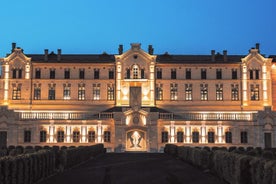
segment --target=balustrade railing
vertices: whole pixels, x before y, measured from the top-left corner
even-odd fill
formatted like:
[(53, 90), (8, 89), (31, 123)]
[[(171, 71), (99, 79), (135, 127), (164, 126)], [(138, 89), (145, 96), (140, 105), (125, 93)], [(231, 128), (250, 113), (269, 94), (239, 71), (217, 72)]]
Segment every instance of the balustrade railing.
[(70, 112), (66, 113), (68, 112), (19, 112), (19, 119), (22, 120), (79, 120), (98, 119), (109, 119), (113, 118), (113, 113), (111, 112), (106, 112), (95, 114), (84, 113)]
[(254, 120), (254, 113), (248, 112), (249, 113), (240, 112), (242, 113), (237, 112), (235, 113), (184, 113), (176, 116), (175, 117), (173, 113), (159, 113), (159, 119), (165, 119), (167, 120), (178, 119), (190, 121), (201, 120), (207, 120), (226, 121), (234, 120), (243, 121), (250, 121)]

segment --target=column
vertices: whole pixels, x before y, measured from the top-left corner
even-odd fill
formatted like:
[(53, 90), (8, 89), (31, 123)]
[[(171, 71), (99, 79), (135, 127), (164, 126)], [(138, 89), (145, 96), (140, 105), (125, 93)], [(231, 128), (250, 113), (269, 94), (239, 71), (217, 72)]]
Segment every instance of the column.
[(174, 121), (170, 121), (170, 130), (169, 134), (170, 132), (169, 139), (170, 137), (169, 143), (175, 143), (176, 142), (175, 139), (175, 127), (174, 123), (176, 123)]
[(243, 63), (242, 66), (242, 95), (243, 105), (246, 106), (247, 106), (247, 99), (248, 101), (247, 96), (247, 68), (246, 63)]
[(97, 130), (97, 141), (96, 139), (97, 143), (103, 143), (103, 132), (102, 121), (98, 121)]
[(66, 126), (66, 141), (67, 143), (71, 143), (71, 126)]
[(87, 126), (81, 126), (81, 143), (86, 143), (87, 141)]
[(8, 103), (9, 86), (9, 66), (10, 65), (6, 64), (4, 66), (4, 104), (7, 105)]
[(185, 135), (186, 143), (191, 143), (191, 132), (190, 121), (187, 121), (185, 127)]
[(223, 132), (222, 122), (220, 121), (219, 120), (217, 130), (217, 134), (218, 140), (217, 138), (217, 143), (223, 143), (223, 134), (224, 130)]
[(202, 122), (201, 129), (201, 143), (206, 143), (206, 129), (205, 122)]

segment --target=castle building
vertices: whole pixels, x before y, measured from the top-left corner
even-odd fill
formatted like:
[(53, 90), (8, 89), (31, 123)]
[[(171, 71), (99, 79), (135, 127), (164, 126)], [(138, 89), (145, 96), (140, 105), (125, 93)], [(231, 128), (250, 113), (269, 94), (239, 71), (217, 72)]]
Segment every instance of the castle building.
[(124, 52), (122, 44), (118, 48), (118, 54), (110, 55), (106, 53), (86, 55), (82, 54), (62, 54), (61, 48), (55, 53), (45, 49), (44, 54), (26, 54), (13, 42), (11, 53), (1, 59), (2, 73), (0, 81), (0, 147), (12, 145), (41, 145), (76, 146), (103, 143), (108, 151), (122, 152), (127, 151), (144, 151), (153, 152), (162, 151), (166, 143), (194, 146), (228, 146), (276, 147), (276, 64), (276, 56), (270, 56), (266, 57), (260, 53), (259, 43), (255, 48), (250, 49), (248, 55), (228, 55), (225, 49), (221, 55), (212, 50), (210, 55), (174, 55), (167, 53), (155, 56), (153, 47), (149, 45), (147, 52), (142, 49), (141, 44), (133, 43), (128, 51)]

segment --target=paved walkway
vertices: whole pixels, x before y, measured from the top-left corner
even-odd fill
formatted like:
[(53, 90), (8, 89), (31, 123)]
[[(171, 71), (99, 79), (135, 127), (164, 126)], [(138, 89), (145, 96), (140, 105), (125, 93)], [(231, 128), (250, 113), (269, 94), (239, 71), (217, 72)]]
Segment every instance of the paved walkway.
[(79, 166), (54, 176), (38, 184), (59, 184), (63, 183), (72, 184), (220, 184), (224, 183), (209, 173), (205, 173), (198, 169), (192, 166), (165, 154), (157, 153), (107, 153), (95, 159), (90, 160)]

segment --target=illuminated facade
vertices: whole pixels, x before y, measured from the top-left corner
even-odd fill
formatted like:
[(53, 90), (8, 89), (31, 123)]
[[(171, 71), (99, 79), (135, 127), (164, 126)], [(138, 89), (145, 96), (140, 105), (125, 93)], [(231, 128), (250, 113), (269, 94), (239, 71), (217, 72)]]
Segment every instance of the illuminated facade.
[(123, 53), (123, 46), (119, 45), (119, 55), (109, 55), (105, 53), (96, 55), (76, 55), (62, 54), (59, 48), (56, 54), (45, 49), (44, 54), (25, 54), (22, 49), (13, 44), (11, 54), (1, 59), (2, 71), (0, 86), (0, 146), (13, 145), (85, 145), (99, 143), (104, 143), (106, 148), (111, 151), (161, 151), (166, 143), (173, 143), (181, 145), (204, 146), (235, 146), (276, 147), (276, 116), (275, 107), (276, 97), (273, 93), (276, 88), (276, 68), (273, 64), (276, 60), (274, 56), (265, 57), (259, 53), (259, 43), (245, 55), (227, 55), (227, 50), (220, 54), (212, 50), (210, 55), (171, 55), (167, 53), (160, 55), (154, 55), (152, 46), (148, 46), (148, 52), (143, 51), (140, 44), (131, 44), (131, 48)]

